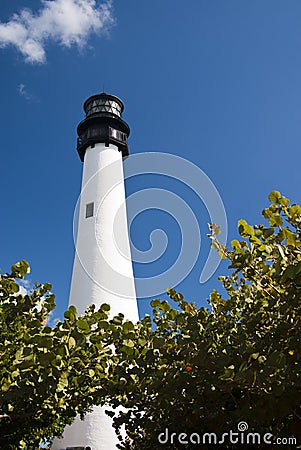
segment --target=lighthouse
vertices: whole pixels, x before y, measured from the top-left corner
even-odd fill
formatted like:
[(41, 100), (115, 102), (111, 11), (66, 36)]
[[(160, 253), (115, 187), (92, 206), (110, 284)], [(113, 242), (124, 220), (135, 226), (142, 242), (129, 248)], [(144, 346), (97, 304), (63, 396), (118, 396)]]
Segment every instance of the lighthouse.
[[(104, 303), (109, 304), (111, 308), (111, 316), (123, 313), (126, 318), (134, 322), (139, 320), (131, 257), (126, 210), (123, 164), (123, 159), (129, 157), (128, 138), (130, 131), (129, 126), (122, 118), (124, 107), (123, 102), (118, 97), (105, 93), (90, 96), (84, 103), (85, 118), (79, 124), (77, 128), (78, 137), (77, 148), (80, 159), (83, 163), (82, 187), (78, 205), (78, 223), (76, 235), (76, 247), (70, 293), (69, 304), (75, 306), (80, 315), (93, 303), (97, 308)], [(105, 414), (105, 408), (96, 406), (82, 421), (77, 417), (72, 425), (65, 428), (63, 439), (56, 439), (52, 447), (53, 450), (111, 450), (115, 449), (118, 441), (112, 426), (112, 419)]]

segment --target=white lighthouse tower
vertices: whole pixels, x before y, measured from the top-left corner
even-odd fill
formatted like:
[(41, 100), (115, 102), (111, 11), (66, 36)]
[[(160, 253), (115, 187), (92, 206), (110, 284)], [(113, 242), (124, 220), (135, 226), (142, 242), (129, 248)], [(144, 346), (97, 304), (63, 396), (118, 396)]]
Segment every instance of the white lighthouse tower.
[[(69, 304), (76, 306), (79, 313), (83, 313), (89, 305), (94, 304), (98, 307), (104, 303), (110, 304), (112, 316), (122, 312), (127, 319), (135, 322), (139, 320), (130, 250), (126, 210), (123, 168), (123, 159), (129, 155), (127, 140), (130, 130), (122, 116), (124, 106), (120, 99), (112, 95), (102, 93), (88, 98), (83, 105), (87, 117), (77, 126), (78, 142), (77, 149), (83, 164), (82, 189), (79, 203), (79, 212), (76, 248), (70, 294)], [(112, 421), (104, 412), (105, 408), (95, 407), (92, 413), (86, 414), (84, 422), (77, 418), (73, 424), (65, 429), (63, 439), (57, 439), (52, 446), (52, 450), (112, 450), (116, 448), (117, 439), (112, 425)]]

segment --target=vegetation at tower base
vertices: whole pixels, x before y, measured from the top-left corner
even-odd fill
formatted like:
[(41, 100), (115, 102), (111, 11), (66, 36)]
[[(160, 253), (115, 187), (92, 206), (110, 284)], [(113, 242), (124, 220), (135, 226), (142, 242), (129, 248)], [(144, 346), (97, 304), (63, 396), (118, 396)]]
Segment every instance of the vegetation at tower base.
[[(73, 306), (65, 314), (65, 322), (59, 322), (52, 328), (43, 324), (54, 307), (53, 295), (49, 293), (50, 285), (38, 285), (29, 295), (20, 295), (16, 279), (23, 278), (28, 269), (27, 263), (22, 262), (13, 266), (11, 274), (2, 275), (0, 282), (0, 448), (36, 449), (41, 441), (60, 434), (66, 424), (71, 422), (76, 413), (84, 414), (93, 404), (123, 405), (126, 409), (113, 418), (117, 432), (124, 423), (127, 433), (127, 439), (120, 438), (120, 449), (141, 449), (210, 448), (208, 433), (216, 433), (217, 439), (221, 439), (223, 433), (236, 432), (238, 423), (244, 421), (249, 427), (245, 433), (259, 433), (262, 439), (266, 432), (275, 437), (296, 437), (300, 446), (301, 412), (300, 408), (301, 300), (301, 207), (292, 204), (276, 190), (269, 197), (271, 205), (262, 212), (268, 225), (252, 226), (242, 219), (238, 224), (241, 239), (232, 241), (232, 248), (228, 249), (218, 242), (218, 227), (213, 224), (210, 228), (212, 243), (222, 257), (230, 261), (230, 275), (221, 278), (224, 288), (223, 296), (216, 291), (211, 292), (208, 308), (198, 308), (173, 289), (168, 290), (171, 302), (156, 300), (152, 302), (154, 317), (146, 316), (136, 324), (126, 321), (122, 315), (108, 320), (109, 306), (104, 304), (98, 312), (92, 306), (84, 316), (78, 317)], [(233, 444), (225, 438), (221, 448), (244, 448), (245, 444)], [(166, 442), (161, 445), (157, 438), (162, 432)], [(296, 448), (297, 444), (291, 444), (281, 448)], [(262, 442), (252, 448), (265, 448)], [(185, 445), (179, 442), (184, 440), (193, 441)]]
[[(168, 291), (170, 298), (178, 304), (176, 308), (166, 301), (153, 300), (155, 331), (151, 325), (151, 319), (147, 316), (135, 327), (120, 325), (120, 341), (116, 346), (116, 352), (119, 362), (109, 383), (113, 405), (123, 404), (129, 409), (114, 420), (116, 429), (124, 422), (131, 444), (122, 441), (120, 448), (142, 449), (167, 448), (206, 448), (207, 436), (204, 445), (196, 445), (198, 433), (201, 444), (204, 433), (215, 432), (220, 440), (223, 433), (238, 432), (237, 424), (243, 420), (249, 427), (248, 431), (260, 433), (263, 439), (264, 433), (271, 433), (275, 437), (295, 437), (301, 445), (301, 410), (300, 405), (301, 379), (300, 375), (301, 339), (301, 207), (290, 203), (288, 199), (275, 190), (269, 197), (271, 205), (262, 212), (269, 225), (250, 226), (245, 220), (239, 220), (238, 227), (242, 240), (232, 240), (232, 249), (228, 249), (220, 244), (217, 239), (218, 227), (211, 224), (211, 239), (222, 258), (229, 258), (231, 274), (221, 278), (226, 294), (222, 295), (215, 291), (211, 293), (209, 308), (198, 308), (192, 303), (186, 302), (181, 294), (172, 289)], [(239, 448), (238, 444), (232, 444), (225, 438), (221, 448)], [(178, 438), (180, 433), (186, 433), (179, 438), (187, 441), (192, 435), (194, 444), (180, 444)], [(158, 435), (168, 430), (169, 441), (162, 435), (163, 445), (158, 444)], [(291, 444), (281, 448), (296, 448), (297, 444)], [(262, 440), (260, 445), (252, 448), (264, 448)], [(175, 433), (172, 444), (170, 436)]]
[[(29, 294), (22, 295), (19, 290), (18, 279), (22, 279), (29, 270), (28, 262), (22, 261), (12, 266), (12, 273), (2, 275), (0, 279), (0, 448), (4, 450), (15, 449), (23, 449), (34, 450), (39, 448), (39, 444), (51, 440), (52, 436), (60, 435), (66, 425), (72, 423), (76, 414), (84, 414), (92, 405), (101, 401), (102, 396), (101, 380), (106, 377), (110, 366), (114, 361), (111, 350), (100, 338), (102, 327), (106, 328), (109, 308), (105, 305), (97, 313), (92, 306), (86, 314), (78, 318), (74, 307), (70, 307), (65, 313), (65, 322), (59, 322), (53, 327), (47, 326), (46, 320), (55, 307), (54, 296), (50, 291), (51, 284), (37, 284)], [(94, 332), (93, 327), (99, 330)]]

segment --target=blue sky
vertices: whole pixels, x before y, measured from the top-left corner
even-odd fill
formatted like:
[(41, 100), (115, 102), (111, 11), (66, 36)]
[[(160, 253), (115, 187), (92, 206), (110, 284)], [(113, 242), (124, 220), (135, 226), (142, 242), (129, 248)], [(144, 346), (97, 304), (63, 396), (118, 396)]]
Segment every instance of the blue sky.
[[(115, 0), (109, 3), (79, 0), (55, 0), (43, 3), (38, 0), (12, 0), (0, 5), (1, 123), (1, 270), (9, 270), (11, 264), (21, 259), (27, 259), (33, 268), (29, 279), (52, 283), (57, 300), (57, 317), (67, 306), (74, 251), (72, 232), (73, 213), (80, 189), (82, 165), (76, 151), (76, 126), (83, 117), (82, 103), (91, 95), (104, 90), (120, 97), (125, 103), (124, 118), (131, 127), (130, 148), (132, 154), (143, 152), (165, 152), (187, 159), (202, 169), (215, 185), (223, 201), (228, 218), (229, 234), (228, 241), (237, 237), (237, 222), (241, 217), (254, 224), (263, 222), (261, 211), (267, 204), (267, 194), (275, 188), (295, 202), (300, 203), (299, 174), (300, 170), (301, 114), (301, 34), (300, 29), (301, 5), (300, 1), (266, 0), (191, 0), (185, 3), (176, 0), (130, 1)], [(198, 220), (202, 236), (201, 253), (192, 271), (178, 287), (188, 299), (203, 305), (213, 286), (217, 287), (216, 276), (227, 271), (227, 264), (222, 264), (217, 272), (207, 283), (200, 285), (199, 277), (210, 248), (206, 237), (208, 217), (207, 210), (190, 188), (165, 177), (147, 174), (126, 182), (128, 194), (150, 187), (159, 187), (176, 193), (190, 206)], [(136, 276), (152, 276), (163, 271), (174, 262), (180, 249), (180, 225), (164, 211), (149, 210), (138, 216), (131, 227), (133, 241), (138, 248), (148, 250), (151, 231), (162, 226), (169, 239), (169, 245), (164, 255), (155, 264), (134, 266)], [(140, 300), (141, 315), (148, 311), (148, 300)]]

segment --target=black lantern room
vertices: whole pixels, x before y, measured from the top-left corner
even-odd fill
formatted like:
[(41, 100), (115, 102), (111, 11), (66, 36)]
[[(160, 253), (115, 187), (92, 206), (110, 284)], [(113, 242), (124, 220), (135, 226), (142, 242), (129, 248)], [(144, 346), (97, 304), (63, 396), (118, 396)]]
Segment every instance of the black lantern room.
[(77, 146), (77, 150), (82, 161), (84, 161), (85, 152), (88, 147), (93, 146), (97, 143), (105, 143), (108, 147), (110, 143), (117, 146), (123, 157), (129, 156), (127, 139), (130, 133), (130, 129), (126, 122), (122, 119), (122, 113), (124, 109), (123, 102), (115, 96), (104, 93), (96, 95), (92, 96), (85, 101), (84, 106), (84, 110), (86, 114), (86, 118), (78, 124), (77, 131), (78, 137)]

